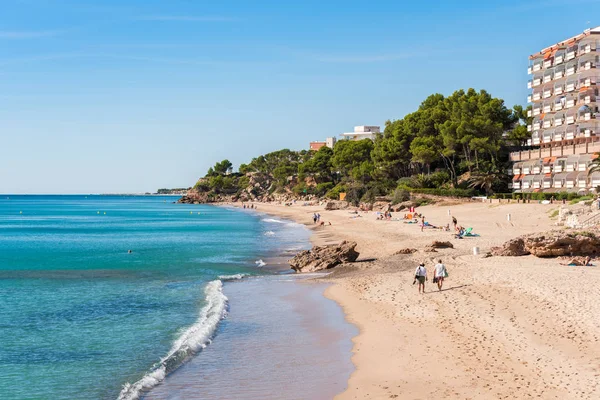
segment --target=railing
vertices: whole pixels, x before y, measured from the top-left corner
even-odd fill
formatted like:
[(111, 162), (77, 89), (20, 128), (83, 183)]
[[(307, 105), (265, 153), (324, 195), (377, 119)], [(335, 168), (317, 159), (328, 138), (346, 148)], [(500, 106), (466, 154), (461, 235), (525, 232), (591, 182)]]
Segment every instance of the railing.
[(600, 212), (598, 212), (591, 217), (579, 223), (578, 226), (581, 228), (592, 227), (600, 224)]

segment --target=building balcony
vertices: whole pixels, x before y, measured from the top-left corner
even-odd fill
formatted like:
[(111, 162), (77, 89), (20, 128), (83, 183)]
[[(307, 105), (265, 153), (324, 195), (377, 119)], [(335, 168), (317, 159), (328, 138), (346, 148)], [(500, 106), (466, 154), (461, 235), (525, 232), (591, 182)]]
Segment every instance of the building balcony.
[(567, 77), (570, 76), (574, 75), (577, 71), (577, 66), (575, 65), (569, 65), (571, 66), (567, 66), (565, 74)]
[(577, 86), (577, 83), (574, 81), (570, 81), (572, 82), (567, 82), (565, 86), (565, 92), (571, 92), (575, 90)]
[(556, 116), (554, 120), (554, 126), (558, 127), (563, 125), (565, 123), (565, 119), (564, 115), (559, 115), (561, 116)]
[(565, 56), (565, 52), (564, 50), (560, 50), (555, 53), (554, 60), (554, 65), (558, 65), (563, 63), (564, 61)]
[(533, 87), (536, 87), (542, 84), (543, 79), (542, 77), (538, 77), (533, 79), (533, 84), (532, 82)]
[(596, 45), (595, 40), (594, 42), (580, 43), (578, 50), (578, 54), (581, 55), (588, 54), (596, 51)]
[(537, 91), (532, 94), (533, 101), (537, 101), (541, 100), (542, 96), (542, 92), (541, 91)]
[(533, 116), (537, 116), (537, 115), (541, 114), (541, 108), (539, 107), (537, 107), (532, 109), (532, 114)]
[(533, 97), (532, 95), (528, 95), (527, 98), (527, 102), (530, 103), (532, 102)]
[(542, 125), (544, 129), (546, 129), (552, 127), (552, 120), (550, 119), (546, 119), (548, 120), (544, 120)]
[(528, 118), (532, 117), (532, 110), (527, 110), (527, 116)]
[(575, 115), (570, 115), (566, 117), (566, 122), (567, 124), (571, 124), (575, 123)]
[(577, 99), (575, 98), (570, 98), (566, 100), (565, 104), (565, 108), (570, 108), (576, 106), (577, 102)]
[(563, 94), (564, 90), (564, 86), (561, 84), (559, 84), (554, 86), (554, 95), (559, 95)]
[(552, 88), (546, 88), (548, 89), (544, 89), (543, 93), (543, 97), (544, 99), (549, 98), (552, 96)]
[(548, 68), (552, 67), (553, 63), (553, 59), (551, 58), (547, 59), (546, 58), (543, 62), (543, 68), (547, 69)]
[(543, 78), (543, 83), (547, 83), (551, 81), (552, 81), (553, 77), (552, 73), (547, 73), (549, 74), (545, 74)]
[(543, 108), (543, 112), (545, 113), (549, 113), (552, 112), (552, 104), (545, 104)]
[(557, 67), (554, 72), (553, 79), (556, 80), (563, 78), (565, 75), (565, 67), (563, 66), (559, 67)]
[(533, 126), (533, 130), (540, 130), (541, 128), (541, 122), (537, 121), (539, 122), (534, 122)]
[(565, 56), (565, 61), (569, 61), (575, 58), (576, 56), (577, 50), (577, 46), (573, 46), (573, 47), (567, 49)]
[(532, 74), (533, 70), (532, 66), (530, 66), (527, 68), (527, 72), (529, 75)]
[(527, 125), (527, 132), (531, 132), (532, 130), (532, 125)]
[(533, 87), (533, 81), (531, 80), (530, 79), (527, 83), (527, 88), (530, 89)]
[(532, 67), (532, 71), (535, 72), (541, 71), (541, 70), (543, 66), (543, 61), (539, 60), (541, 61), (535, 61)]

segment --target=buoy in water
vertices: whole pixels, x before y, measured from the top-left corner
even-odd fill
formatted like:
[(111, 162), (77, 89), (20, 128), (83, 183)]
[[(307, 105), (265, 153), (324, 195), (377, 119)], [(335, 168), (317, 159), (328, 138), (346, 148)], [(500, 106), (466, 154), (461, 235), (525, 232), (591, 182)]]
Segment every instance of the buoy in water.
[(20, 211), (20, 215), (21, 214), (24, 212)]

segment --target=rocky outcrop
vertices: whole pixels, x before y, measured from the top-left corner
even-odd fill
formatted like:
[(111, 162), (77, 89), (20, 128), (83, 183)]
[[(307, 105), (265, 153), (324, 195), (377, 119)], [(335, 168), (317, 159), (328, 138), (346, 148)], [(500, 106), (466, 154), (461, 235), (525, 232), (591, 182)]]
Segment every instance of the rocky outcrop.
[(329, 269), (346, 262), (354, 262), (358, 258), (359, 254), (355, 249), (358, 243), (354, 242), (344, 241), (339, 244), (324, 246), (316, 246), (311, 250), (302, 251), (289, 261), (291, 268), (298, 272), (311, 272)]
[(178, 203), (191, 204), (197, 204), (208, 203), (210, 199), (206, 193), (200, 193), (196, 191), (192, 190), (189, 190), (186, 195), (182, 196), (178, 201)]
[(519, 256), (531, 254), (540, 257), (579, 256), (595, 256), (600, 254), (600, 237), (591, 232), (581, 232), (553, 231), (548, 233), (527, 235), (510, 240), (499, 247), (492, 248), (492, 254), (499, 256)]
[(525, 242), (523, 238), (516, 238), (505, 242), (502, 246), (498, 247), (493, 247), (491, 250), (492, 255), (499, 256), (521, 256), (531, 254), (525, 250)]
[(328, 201), (325, 207), (325, 210), (339, 210), (346, 209), (349, 207), (349, 203), (345, 201)]

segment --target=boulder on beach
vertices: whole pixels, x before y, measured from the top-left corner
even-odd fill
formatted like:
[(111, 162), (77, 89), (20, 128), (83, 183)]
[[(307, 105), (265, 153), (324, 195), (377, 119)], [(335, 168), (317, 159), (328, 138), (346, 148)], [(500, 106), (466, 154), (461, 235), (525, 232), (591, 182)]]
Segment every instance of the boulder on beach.
[(346, 209), (349, 207), (349, 203), (345, 201), (328, 201), (325, 207), (325, 210), (339, 210)]
[(359, 254), (355, 249), (358, 243), (354, 242), (344, 241), (338, 244), (323, 246), (315, 246), (310, 250), (301, 251), (289, 261), (291, 268), (298, 272), (311, 272), (329, 269), (346, 262), (354, 262), (358, 258)]
[(443, 241), (433, 241), (427, 248), (433, 249), (444, 248), (454, 248), (453, 244), (451, 242), (447, 241), (441, 242)]
[(401, 249), (394, 253), (396, 255), (407, 254), (411, 254), (417, 252), (417, 249), (411, 248), (403, 248), (405, 249)]
[(595, 256), (600, 254), (600, 238), (595, 233), (586, 232), (552, 231), (542, 234), (534, 234), (522, 236), (508, 241), (501, 246), (492, 248), (492, 254), (498, 256), (519, 256), (531, 254), (538, 257), (580, 256)]

